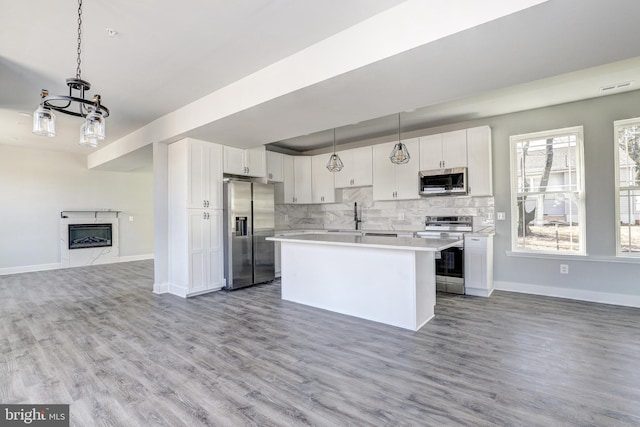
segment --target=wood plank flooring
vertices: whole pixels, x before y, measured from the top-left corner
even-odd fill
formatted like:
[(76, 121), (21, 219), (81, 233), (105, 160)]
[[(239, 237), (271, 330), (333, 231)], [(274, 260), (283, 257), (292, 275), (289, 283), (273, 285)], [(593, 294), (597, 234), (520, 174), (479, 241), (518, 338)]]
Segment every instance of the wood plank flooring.
[(152, 295), (153, 262), (143, 261), (53, 271), (0, 276), (0, 403), (69, 403), (72, 426), (243, 426), (443, 425), (602, 426), (640, 425), (640, 309), (500, 292), (487, 299), (438, 293), (435, 318), (417, 333), (279, 300), (278, 282), (231, 292), (219, 292), (185, 300), (169, 295)]

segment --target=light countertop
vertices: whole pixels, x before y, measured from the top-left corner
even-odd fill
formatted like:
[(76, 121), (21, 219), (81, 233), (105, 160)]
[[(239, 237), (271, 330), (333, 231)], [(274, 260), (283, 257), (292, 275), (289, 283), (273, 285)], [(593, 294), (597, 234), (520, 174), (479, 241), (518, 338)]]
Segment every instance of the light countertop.
[(465, 236), (474, 237), (485, 237), (494, 236), (495, 234), (495, 229), (492, 225), (491, 227), (487, 227), (473, 231), (474, 232), (467, 232), (466, 231)]
[(364, 236), (337, 234), (297, 234), (299, 235), (280, 236), (267, 238), (267, 240), (282, 242), (290, 242), (340, 246), (349, 246), (379, 248), (415, 251), (429, 251), (436, 252), (458, 244), (462, 240), (448, 239), (430, 239), (397, 237)]

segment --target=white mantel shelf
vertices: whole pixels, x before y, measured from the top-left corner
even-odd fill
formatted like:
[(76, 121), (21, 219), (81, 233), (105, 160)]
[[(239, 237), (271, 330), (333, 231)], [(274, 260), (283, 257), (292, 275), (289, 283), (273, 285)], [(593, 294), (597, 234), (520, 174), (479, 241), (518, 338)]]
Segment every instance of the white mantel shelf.
[(432, 239), (320, 234), (307, 234), (267, 238), (281, 243), (281, 285), (282, 299), (415, 331), (419, 329), (433, 317), (436, 298), (435, 281), (435, 253), (460, 242), (452, 239)]
[(116, 218), (117, 218), (122, 211), (117, 211), (108, 209), (106, 210), (65, 210), (61, 211), (60, 216), (61, 214), (61, 218), (65, 218), (68, 216), (64, 214), (67, 213), (92, 213), (94, 214), (94, 218), (98, 218), (98, 214), (105, 213), (105, 214), (110, 213), (114, 213)]

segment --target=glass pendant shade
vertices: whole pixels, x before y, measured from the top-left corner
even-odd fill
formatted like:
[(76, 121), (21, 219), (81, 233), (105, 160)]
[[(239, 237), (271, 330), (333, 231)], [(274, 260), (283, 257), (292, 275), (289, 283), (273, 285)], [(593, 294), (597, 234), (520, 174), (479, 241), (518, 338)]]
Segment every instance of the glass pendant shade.
[(391, 162), (395, 164), (404, 164), (408, 163), (410, 159), (410, 155), (407, 148), (405, 144), (399, 142), (395, 144), (390, 157)]
[(85, 135), (87, 139), (96, 138), (99, 140), (104, 140), (106, 135), (105, 126), (105, 120), (99, 112), (93, 111), (87, 115), (85, 123)]
[(98, 146), (98, 140), (97, 138), (87, 137), (86, 134), (86, 122), (84, 122), (81, 126), (80, 130), (80, 134), (79, 145), (84, 147), (93, 148), (97, 148)]
[(342, 170), (344, 166), (344, 165), (339, 156), (335, 153), (330, 156), (329, 162), (328, 160), (326, 167), (330, 172), (338, 172)]
[(410, 160), (410, 155), (407, 148), (405, 144), (402, 143), (401, 134), (401, 128), (400, 113), (398, 113), (398, 141), (395, 145), (389, 157), (393, 164), (407, 164)]
[(342, 161), (338, 155), (335, 150), (336, 144), (336, 133), (334, 127), (333, 132), (333, 153), (330, 157), (329, 161), (327, 162), (326, 167), (330, 172), (338, 172), (343, 169), (344, 165)]
[(55, 137), (56, 133), (55, 126), (55, 115), (50, 109), (46, 108), (41, 104), (34, 113), (33, 118), (33, 124), (32, 131), (34, 134), (51, 137)]

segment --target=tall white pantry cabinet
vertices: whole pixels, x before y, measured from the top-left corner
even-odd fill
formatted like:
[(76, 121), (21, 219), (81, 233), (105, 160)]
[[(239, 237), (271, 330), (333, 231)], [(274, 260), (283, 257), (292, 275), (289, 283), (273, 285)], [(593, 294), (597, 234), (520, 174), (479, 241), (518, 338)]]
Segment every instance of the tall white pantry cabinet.
[(169, 231), (169, 292), (182, 297), (189, 297), (220, 289), (224, 286), (222, 210), (223, 146), (208, 142), (187, 138), (168, 145)]

